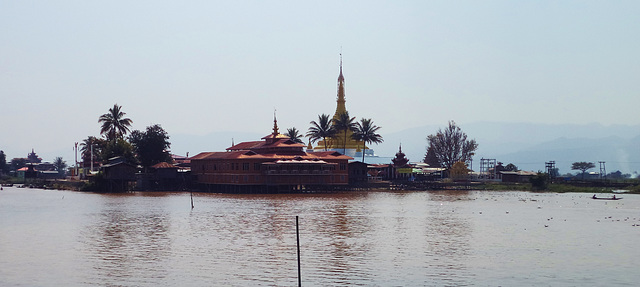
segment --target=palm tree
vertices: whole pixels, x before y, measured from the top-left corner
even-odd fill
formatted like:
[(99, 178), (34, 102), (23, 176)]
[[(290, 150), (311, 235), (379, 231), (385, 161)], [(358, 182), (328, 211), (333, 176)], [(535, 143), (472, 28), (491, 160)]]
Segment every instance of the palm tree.
[(297, 143), (304, 143), (301, 139), (302, 135), (300, 133), (299, 135), (299, 130), (296, 129), (298, 128), (293, 127), (292, 128), (288, 128), (287, 131), (284, 135), (287, 136), (293, 141)]
[(114, 104), (113, 108), (110, 108), (108, 113), (104, 114), (100, 116), (98, 122), (102, 124), (100, 133), (105, 136), (108, 140), (114, 140), (119, 138), (123, 138), (130, 130), (130, 127), (132, 123), (132, 120), (124, 117), (127, 114), (121, 111), (121, 106)]
[(373, 143), (377, 144), (383, 142), (383, 138), (380, 134), (376, 133), (381, 127), (376, 126), (371, 119), (362, 118), (361, 121), (356, 123), (356, 130), (353, 135), (354, 140), (363, 141), (362, 156), (362, 162), (364, 163), (365, 152), (366, 144), (370, 144)]
[(89, 136), (80, 143), (81, 158), (83, 162), (87, 162), (91, 163), (95, 162), (95, 159), (100, 157), (98, 156), (102, 150), (105, 145), (105, 140), (97, 138), (93, 136)]
[(333, 126), (330, 116), (326, 114), (318, 115), (318, 121), (310, 121), (311, 126), (308, 130), (307, 135), (312, 143), (318, 140), (322, 139), (324, 144), (324, 150), (327, 150), (326, 138), (333, 137), (336, 132)]
[(347, 132), (349, 131), (354, 132), (356, 129), (355, 117), (350, 117), (348, 111), (345, 112), (340, 114), (339, 114), (337, 119), (334, 119), (333, 122), (334, 128), (338, 131), (344, 131), (343, 150), (343, 154), (346, 154), (346, 150)]
[(64, 161), (62, 157), (56, 157), (53, 163), (57, 170), (60, 175), (64, 175), (65, 174), (65, 170), (67, 166), (66, 161)]

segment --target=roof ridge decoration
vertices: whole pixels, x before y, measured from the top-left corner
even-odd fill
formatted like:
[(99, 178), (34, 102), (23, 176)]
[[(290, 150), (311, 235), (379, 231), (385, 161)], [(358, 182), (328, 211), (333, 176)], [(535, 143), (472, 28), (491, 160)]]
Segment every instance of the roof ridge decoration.
[(274, 107), (274, 119), (273, 136), (275, 137), (279, 134), (279, 130), (277, 124), (276, 114), (276, 110)]

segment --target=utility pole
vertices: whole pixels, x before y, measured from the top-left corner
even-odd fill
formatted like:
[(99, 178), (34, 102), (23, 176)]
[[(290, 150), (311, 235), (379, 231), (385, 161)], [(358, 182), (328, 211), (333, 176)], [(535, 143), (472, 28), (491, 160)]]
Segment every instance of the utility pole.
[(545, 166), (547, 173), (549, 176), (550, 183), (551, 182), (553, 182), (556, 176), (556, 174), (555, 161), (548, 161), (550, 162), (545, 162)]
[(77, 156), (78, 146), (78, 142), (75, 142), (74, 148), (75, 158), (75, 171), (74, 176), (76, 176), (77, 178), (79, 170), (78, 169), (78, 163)]

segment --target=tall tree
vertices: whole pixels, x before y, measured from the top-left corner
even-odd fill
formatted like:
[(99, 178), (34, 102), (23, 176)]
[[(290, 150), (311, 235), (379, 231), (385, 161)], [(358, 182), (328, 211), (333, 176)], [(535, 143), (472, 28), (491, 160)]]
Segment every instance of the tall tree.
[(64, 161), (62, 157), (56, 157), (53, 163), (57, 170), (60, 175), (64, 175), (66, 172), (66, 170), (67, 166), (66, 161)]
[(6, 156), (4, 152), (5, 151), (0, 150), (0, 175), (8, 171), (7, 168)]
[[(100, 158), (100, 155), (106, 143), (103, 139), (97, 138), (93, 136), (89, 136), (80, 143), (81, 157), (84, 163), (89, 163), (90, 166), (91, 161), (95, 161), (95, 159)], [(92, 157), (93, 154), (93, 159)]]
[(424, 163), (427, 163), (430, 167), (435, 168), (439, 168), (442, 166), (441, 165), (436, 155), (435, 156), (434, 148), (430, 146), (427, 148), (427, 152), (424, 159)]
[(456, 180), (461, 180), (466, 179), (468, 178), (468, 174), (470, 170), (467, 167), (466, 163), (462, 162), (455, 162), (450, 170), (450, 177)]
[(151, 126), (147, 126), (145, 133), (137, 130), (133, 131), (129, 137), (129, 141), (133, 146), (137, 158), (142, 165), (147, 168), (161, 162), (171, 162), (172, 160), (169, 148), (170, 150), (169, 134), (159, 125), (158, 124)]
[(107, 140), (114, 141), (115, 139), (122, 138), (129, 132), (132, 123), (131, 119), (125, 117), (126, 113), (121, 111), (121, 106), (114, 104), (114, 106), (108, 110), (109, 112), (100, 116), (98, 122), (102, 124), (100, 133), (105, 136)]
[(580, 170), (582, 173), (582, 178), (584, 179), (586, 171), (590, 169), (595, 167), (595, 164), (592, 162), (574, 162), (572, 165), (571, 169), (574, 170)]
[(133, 151), (133, 147), (130, 143), (123, 139), (119, 138), (112, 141), (106, 141), (100, 155), (102, 161), (106, 162), (110, 159), (116, 157), (122, 157), (128, 162), (133, 163), (137, 162)]
[(366, 144), (376, 143), (374, 144), (382, 143), (383, 139), (381, 135), (376, 132), (382, 127), (376, 126), (371, 119), (362, 118), (361, 121), (356, 123), (356, 128), (353, 137), (355, 140), (363, 142), (362, 155), (362, 162), (364, 163), (365, 158), (365, 154)]
[(346, 154), (346, 144), (348, 137), (347, 135), (349, 131), (354, 132), (356, 129), (355, 117), (350, 117), (348, 111), (339, 114), (337, 119), (333, 119), (333, 125), (337, 133), (343, 133), (343, 154)]
[(304, 143), (301, 139), (302, 135), (300, 134), (298, 129), (294, 127), (290, 128), (288, 128), (286, 133), (283, 135), (287, 136), (293, 141), (297, 143)]
[(443, 131), (441, 128), (436, 134), (428, 136), (428, 148), (434, 149), (432, 150), (440, 165), (448, 170), (457, 162), (468, 162), (471, 158), (478, 145), (474, 139), (468, 140), (466, 134), (456, 125), (454, 121), (450, 121), (448, 127)]
[(322, 139), (324, 146), (324, 150), (327, 151), (327, 146), (326, 139), (335, 136), (336, 132), (333, 126), (333, 123), (329, 115), (323, 114), (318, 116), (318, 121), (310, 121), (311, 126), (308, 130), (307, 135), (312, 143)]

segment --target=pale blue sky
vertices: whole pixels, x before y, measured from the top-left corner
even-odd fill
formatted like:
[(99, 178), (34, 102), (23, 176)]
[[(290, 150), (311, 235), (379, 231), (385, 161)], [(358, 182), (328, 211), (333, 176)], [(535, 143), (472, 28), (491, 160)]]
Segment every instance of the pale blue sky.
[(281, 128), (294, 126), (304, 132), (319, 113), (334, 113), (339, 54), (343, 54), (348, 109), (352, 116), (372, 118), (386, 133), (424, 125), (445, 125), (450, 119), (462, 124), (480, 121), (554, 123), (639, 124), (640, 83), (640, 2), (636, 1), (0, 1), (0, 146), (10, 158), (25, 156), (33, 148), (49, 162), (58, 154), (71, 163), (73, 143), (99, 133), (98, 117), (118, 102), (139, 130), (158, 122), (171, 134), (205, 134), (218, 131), (270, 132), (275, 107)]

